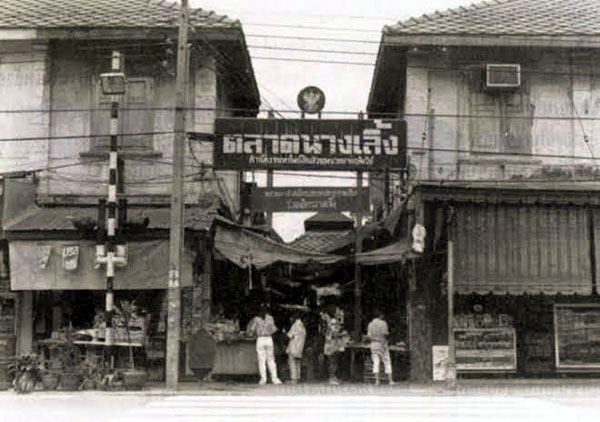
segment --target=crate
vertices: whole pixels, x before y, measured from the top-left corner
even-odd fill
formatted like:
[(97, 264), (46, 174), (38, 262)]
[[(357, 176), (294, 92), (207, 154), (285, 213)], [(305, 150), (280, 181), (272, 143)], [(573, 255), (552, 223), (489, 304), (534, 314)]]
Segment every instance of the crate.
[[(131, 343), (140, 343), (144, 344), (146, 335), (146, 324), (144, 318), (138, 318), (130, 323), (129, 331)], [(117, 320), (117, 327), (113, 328), (113, 342), (128, 342), (127, 331), (125, 327), (120, 327)]]
[[(369, 383), (375, 383), (375, 376), (372, 371), (373, 369), (373, 363), (371, 357), (366, 357), (364, 361), (364, 367), (363, 378), (364, 382)], [(385, 376), (384, 365), (382, 361), (380, 361), (380, 379)]]

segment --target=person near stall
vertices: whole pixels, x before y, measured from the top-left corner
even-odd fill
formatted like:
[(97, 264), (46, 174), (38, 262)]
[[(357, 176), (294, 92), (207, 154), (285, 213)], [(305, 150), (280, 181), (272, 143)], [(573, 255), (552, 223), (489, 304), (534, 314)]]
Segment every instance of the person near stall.
[(305, 343), (306, 335), (306, 330), (301, 317), (300, 313), (295, 313), (291, 318), (292, 325), (287, 333), (289, 341), (286, 351), (288, 355), (288, 361), (290, 373), (290, 382), (295, 385), (301, 378), (301, 360)]
[(321, 317), (325, 324), (325, 339), (323, 352), (328, 362), (328, 366), (329, 384), (334, 385), (339, 385), (340, 381), (337, 377), (337, 373), (339, 365), (340, 356), (344, 351), (349, 339), (348, 335), (343, 328), (341, 322), (336, 315), (339, 311), (333, 306), (329, 306), (326, 311), (321, 313)]
[(277, 370), (274, 353), (274, 345), (272, 336), (278, 329), (275, 324), (273, 318), (268, 312), (268, 306), (265, 304), (261, 304), (259, 314), (250, 321), (247, 331), (256, 336), (256, 348), (260, 379), (259, 384), (264, 386), (267, 382), (267, 365), (271, 378), (273, 384), (281, 384), (277, 374)]
[(371, 357), (373, 365), (373, 372), (375, 379), (375, 384), (379, 386), (380, 380), (379, 376), (380, 366), (380, 362), (384, 362), (384, 370), (387, 376), (390, 385), (395, 384), (392, 377), (392, 366), (388, 341), (389, 332), (388, 325), (384, 318), (384, 314), (380, 310), (376, 310), (374, 319), (368, 324), (367, 331), (367, 337), (369, 338), (370, 342)]

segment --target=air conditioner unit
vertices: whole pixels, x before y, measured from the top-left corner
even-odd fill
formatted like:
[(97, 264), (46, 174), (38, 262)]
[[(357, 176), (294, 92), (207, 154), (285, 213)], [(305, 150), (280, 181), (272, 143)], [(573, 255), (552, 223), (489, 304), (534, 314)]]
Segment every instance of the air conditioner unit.
[(521, 83), (521, 73), (519, 64), (486, 64), (486, 89), (514, 89), (520, 87)]

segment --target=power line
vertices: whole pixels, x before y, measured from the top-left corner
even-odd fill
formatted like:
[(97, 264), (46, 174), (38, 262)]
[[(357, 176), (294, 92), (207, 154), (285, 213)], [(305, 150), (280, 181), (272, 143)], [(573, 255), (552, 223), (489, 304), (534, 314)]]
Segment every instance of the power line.
[[(500, 116), (487, 114), (461, 114), (445, 113), (441, 114), (429, 113), (408, 113), (388, 112), (376, 112), (378, 118), (402, 119), (408, 117), (426, 117), (445, 118), (468, 119), (500, 119)], [(300, 113), (295, 109), (275, 109), (261, 108), (257, 109), (251, 108), (229, 107), (186, 107), (186, 111), (201, 111), (242, 112), (246, 113), (250, 112), (267, 113), (270, 111), (281, 113)], [(534, 121), (538, 120), (561, 121), (596, 121), (600, 120), (600, 116), (596, 117), (554, 116), (545, 115), (537, 116), (520, 116), (517, 115), (508, 117), (509, 120), (527, 120)], [(17, 110), (5, 109), (0, 109), (0, 113), (12, 114), (27, 113), (79, 112), (100, 111), (109, 111), (109, 108), (78, 108), (74, 109), (21, 109)], [(173, 111), (173, 107), (133, 107), (129, 108), (119, 109), (123, 111)], [(362, 111), (336, 110), (329, 111), (323, 110), (320, 114), (327, 115), (349, 115), (358, 116)], [(165, 132), (143, 132), (119, 135), (122, 136), (132, 136), (166, 134), (171, 134), (175, 132), (166, 130)], [(69, 136), (69, 138), (105, 137), (110, 135), (103, 135), (89, 135)], [(37, 138), (16, 138), (7, 140), (25, 140), (54, 139), (51, 137), (41, 137)], [(54, 137), (57, 139), (63, 138), (61, 137)]]
[(307, 59), (285, 58), (266, 57), (258, 56), (252, 56), (251, 58), (254, 60), (270, 60), (275, 61), (298, 62), (316, 63), (327, 64), (338, 64), (351, 65), (374, 66), (375, 63), (362, 62), (340, 61), (329, 60)]
[(264, 46), (252, 45), (248, 45), (247, 48), (260, 49), (273, 50), (290, 51), (305, 52), (327, 54), (337, 54), (354, 55), (358, 55), (377, 56), (377, 53), (366, 52), (362, 52), (346, 50), (338, 50), (318, 49), (300, 48), (286, 47)]
[[(83, 134), (79, 135), (72, 135), (54, 136), (32, 137), (8, 138), (0, 138), (0, 142), (28, 142), (32, 141), (53, 140), (76, 140), (86, 138), (97, 138), (108, 137), (111, 135), (103, 134), (105, 135), (87, 134)], [(121, 134), (117, 136), (123, 137), (144, 136), (154, 135), (169, 134), (174, 134), (174, 131), (166, 131), (162, 132), (145, 132), (131, 133)]]
[(346, 32), (367, 33), (374, 33), (381, 34), (383, 30), (367, 29), (359, 28), (337, 27), (318, 26), (304, 25), (280, 24), (258, 23), (247, 22), (242, 24), (245, 26), (270, 27), (281, 28), (285, 28), (305, 30), (315, 30), (338, 31)]

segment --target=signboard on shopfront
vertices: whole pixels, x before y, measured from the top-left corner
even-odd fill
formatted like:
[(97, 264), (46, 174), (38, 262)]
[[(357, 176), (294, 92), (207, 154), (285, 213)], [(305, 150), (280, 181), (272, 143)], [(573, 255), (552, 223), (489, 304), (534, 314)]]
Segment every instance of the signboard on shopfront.
[(516, 371), (516, 333), (514, 328), (502, 327), (496, 328), (466, 328), (454, 329), (455, 343), (455, 355), (457, 372), (512, 372)]
[(406, 123), (401, 120), (374, 120), (268, 119), (228, 118), (216, 119), (215, 126), (214, 165), (215, 169), (234, 169), (238, 170), (257, 169), (367, 171), (379, 169), (397, 169), (406, 167)]
[[(293, 212), (316, 211), (330, 210), (343, 211), (357, 211), (357, 196), (358, 190), (352, 187), (278, 187), (276, 188), (255, 188), (252, 192), (251, 199), (251, 208), (256, 211), (277, 212)], [(367, 188), (362, 188), (362, 194), (360, 211), (366, 212), (369, 208), (369, 192)]]
[(589, 369), (600, 370), (600, 304), (555, 304), (554, 308), (555, 350), (556, 368), (564, 370), (576, 369), (580, 370)]

